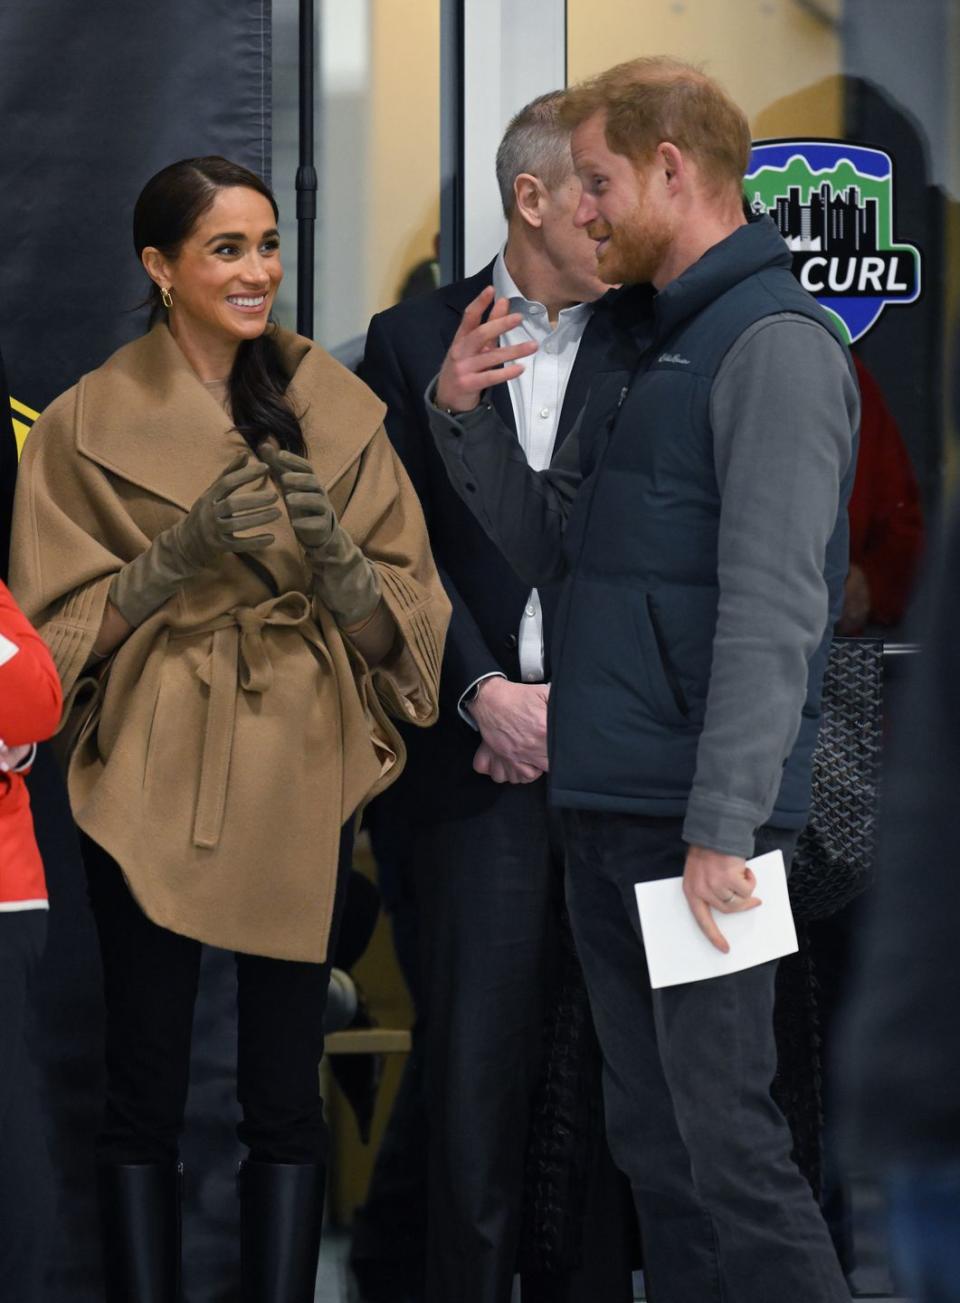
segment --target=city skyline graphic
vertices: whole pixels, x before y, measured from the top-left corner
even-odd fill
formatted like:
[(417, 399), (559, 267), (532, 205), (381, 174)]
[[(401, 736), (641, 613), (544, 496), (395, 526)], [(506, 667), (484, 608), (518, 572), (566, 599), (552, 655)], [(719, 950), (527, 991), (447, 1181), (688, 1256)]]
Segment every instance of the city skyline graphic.
[(859, 185), (850, 184), (844, 191), (836, 191), (828, 180), (823, 180), (818, 190), (811, 190), (808, 203), (801, 202), (802, 188), (798, 185), (790, 186), (786, 195), (779, 195), (770, 209), (758, 190), (754, 192), (752, 211), (760, 214), (769, 213), (791, 251), (827, 252), (835, 254), (854, 254), (876, 252), (879, 247), (879, 200), (874, 197), (863, 199)]
[(799, 281), (834, 319), (849, 343), (863, 337), (878, 321), (886, 308), (915, 303), (922, 289), (922, 263), (920, 249), (896, 236), (894, 229), (894, 163), (889, 153), (875, 147), (839, 140), (787, 139), (755, 141), (744, 181), (744, 197), (753, 214), (770, 216), (793, 256), (793, 271)]

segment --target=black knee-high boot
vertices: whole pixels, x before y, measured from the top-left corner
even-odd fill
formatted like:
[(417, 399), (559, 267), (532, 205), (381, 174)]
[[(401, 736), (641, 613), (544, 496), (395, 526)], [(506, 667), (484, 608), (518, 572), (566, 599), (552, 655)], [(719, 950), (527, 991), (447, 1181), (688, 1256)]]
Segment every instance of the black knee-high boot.
[(106, 1303), (181, 1303), (181, 1198), (182, 1164), (169, 1163), (98, 1164), (97, 1179)]
[(249, 1160), (242, 1165), (239, 1178), (241, 1205), (241, 1266), (243, 1303), (313, 1303), (318, 1264), (325, 1189), (325, 1166), (318, 1164), (280, 1164)]

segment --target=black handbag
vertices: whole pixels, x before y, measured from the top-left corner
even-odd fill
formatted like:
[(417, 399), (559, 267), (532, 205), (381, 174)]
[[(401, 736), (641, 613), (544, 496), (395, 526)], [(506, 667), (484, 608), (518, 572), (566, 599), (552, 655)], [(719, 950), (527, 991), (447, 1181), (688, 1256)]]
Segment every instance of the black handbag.
[(604, 1142), (600, 1054), (587, 995), (566, 912), (563, 908), (560, 930), (560, 968), (554, 999), (544, 1030), (544, 1055), (539, 1083), (533, 1105), (524, 1170), (523, 1208), (519, 1266), (522, 1273), (555, 1273), (572, 1270), (581, 1265), (585, 1202), (588, 1176), (596, 1147)]
[(791, 904), (798, 923), (825, 918), (844, 907), (867, 887), (873, 875), (878, 817), (883, 699), (883, 642), (875, 639), (837, 638), (833, 642), (824, 678), (821, 725), (813, 760), (812, 804), (809, 820), (798, 841), (789, 880)]

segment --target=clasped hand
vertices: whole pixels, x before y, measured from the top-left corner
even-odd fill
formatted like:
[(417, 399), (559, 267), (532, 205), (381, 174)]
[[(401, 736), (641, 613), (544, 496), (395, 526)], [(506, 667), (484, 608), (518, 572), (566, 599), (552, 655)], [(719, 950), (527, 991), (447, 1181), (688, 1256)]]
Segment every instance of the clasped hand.
[(540, 777), (548, 769), (547, 746), (547, 703), (549, 692), (549, 684), (517, 684), (500, 677), (491, 677), (482, 683), (476, 699), (469, 708), (483, 739), (474, 758), (473, 767), (478, 773), (485, 774), (498, 783), (530, 783)]
[(277, 450), (265, 442), (258, 449), (260, 455), (273, 472), (285, 500), (292, 527), (312, 568), (316, 570), (323, 566), (325, 551), (339, 526), (333, 507), (326, 492), (308, 460), (286, 450)]
[(329, 498), (308, 460), (286, 450), (277, 451), (270, 443), (263, 443), (258, 451), (271, 469), (285, 500), (291, 524), (313, 575), (314, 590), (318, 598), (330, 610), (340, 627), (353, 634), (373, 615), (381, 601), (380, 585), (375, 569), (339, 522)]
[(217, 563), (218, 558), (223, 552), (246, 553), (263, 550), (274, 541), (274, 535), (267, 533), (241, 536), (241, 532), (267, 524), (279, 518), (281, 513), (276, 504), (279, 495), (273, 490), (244, 493), (236, 491), (265, 478), (268, 473), (267, 467), (259, 461), (250, 461), (249, 454), (243, 453), (237, 456), (214, 482), (195, 502), (186, 517), (175, 529), (177, 545), (184, 558), (195, 566), (202, 569)]

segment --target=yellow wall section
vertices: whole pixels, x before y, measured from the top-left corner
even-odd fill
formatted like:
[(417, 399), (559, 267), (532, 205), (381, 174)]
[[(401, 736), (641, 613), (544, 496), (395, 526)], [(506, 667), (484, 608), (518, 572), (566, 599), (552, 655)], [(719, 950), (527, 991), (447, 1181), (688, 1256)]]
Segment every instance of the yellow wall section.
[[(369, 174), (370, 200), (366, 238), (370, 269), (368, 280), (372, 312), (394, 304), (399, 286), (414, 263), (434, 256), (434, 237), (439, 229), (439, 22), (440, 0), (372, 0), (372, 24)], [(354, 232), (344, 232), (344, 239), (352, 239)]]
[(11, 399), (12, 424), (17, 445), (18, 459), (22, 452), (23, 446), (34, 421), (38, 418), (39, 413), (15, 399)]
[(627, 58), (666, 53), (705, 66), (705, 70), (719, 79), (748, 115), (756, 138), (792, 133), (797, 119), (784, 123), (768, 109), (775, 102), (814, 86), (801, 100), (803, 133), (831, 137), (841, 135), (841, 103), (838, 80), (823, 82), (839, 71), (840, 50), (837, 32), (830, 24), (816, 19), (788, 0), (623, 0), (568, 0), (568, 78), (571, 84)]

